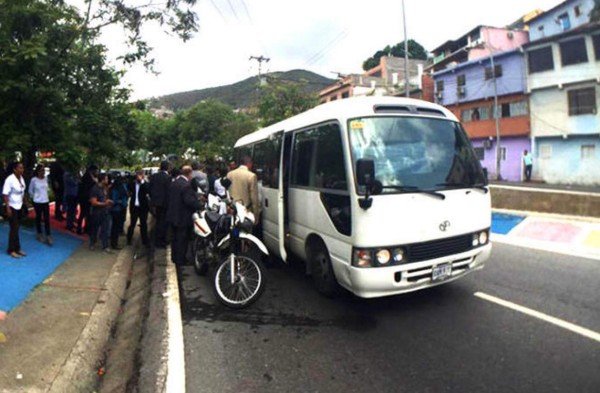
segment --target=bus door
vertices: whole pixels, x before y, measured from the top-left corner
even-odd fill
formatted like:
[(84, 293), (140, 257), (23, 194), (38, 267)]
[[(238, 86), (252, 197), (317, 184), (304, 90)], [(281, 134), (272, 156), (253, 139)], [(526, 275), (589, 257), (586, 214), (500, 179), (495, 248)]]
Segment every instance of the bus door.
[(291, 153), (293, 137), (293, 133), (284, 134), (284, 136), (279, 169), (281, 168), (279, 179), (279, 201), (278, 205), (279, 211), (278, 235), (279, 239), (279, 248), (281, 257), (286, 263), (289, 247), (288, 243), (289, 223), (289, 186), (291, 162)]

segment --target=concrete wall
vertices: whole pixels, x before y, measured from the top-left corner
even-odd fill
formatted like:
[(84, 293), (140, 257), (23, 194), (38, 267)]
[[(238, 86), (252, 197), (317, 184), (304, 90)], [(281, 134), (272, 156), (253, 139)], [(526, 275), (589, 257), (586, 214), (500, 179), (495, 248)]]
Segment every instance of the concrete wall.
[(529, 190), (521, 188), (496, 186), (492, 185), (491, 187), (492, 204), (493, 208), (549, 213), (590, 217), (600, 217), (600, 194), (581, 193), (571, 192), (549, 192), (545, 190)]
[[(562, 5), (543, 14), (537, 18), (529, 22), (529, 36), (531, 41), (562, 33), (564, 30), (561, 24), (556, 23), (558, 16), (568, 12), (570, 24), (572, 29), (585, 23), (589, 22), (589, 15), (594, 5), (594, 0), (567, 0)], [(579, 6), (581, 13), (579, 16), (575, 15), (575, 6)], [(543, 26), (543, 31), (539, 30), (540, 26)]]
[(600, 88), (595, 82), (590, 82), (570, 86), (562, 89), (555, 88), (533, 91), (530, 96), (531, 132), (534, 137), (560, 136), (577, 134), (578, 135), (586, 134), (599, 136), (600, 130), (600, 111), (596, 110), (596, 114), (588, 114), (573, 116), (569, 116), (568, 97), (568, 90), (586, 87), (595, 87), (596, 91), (596, 101), (597, 107), (600, 103)]
[[(584, 63), (562, 66), (561, 61), (560, 47), (558, 42), (548, 43), (532, 46), (527, 48), (527, 52), (544, 47), (551, 46), (553, 55), (554, 69), (530, 74), (527, 65), (527, 87), (529, 91), (560, 85), (564, 86), (568, 84), (589, 80), (598, 80), (600, 77), (600, 60), (596, 58), (590, 33), (582, 36), (570, 37), (564, 41), (583, 36), (585, 37), (588, 61)], [(597, 30), (594, 34), (598, 34)]]
[[(486, 67), (491, 67), (491, 62), (489, 56), (487, 58), (471, 62), (463, 63), (453, 68), (441, 71), (434, 74), (434, 81), (444, 81), (443, 99), (437, 102), (443, 105), (449, 105), (459, 102), (467, 102), (489, 98), (494, 96), (494, 90), (493, 79), (485, 80), (485, 71)], [(502, 76), (497, 78), (497, 91), (499, 96), (521, 92), (524, 92), (526, 88), (526, 83), (524, 75), (524, 65), (523, 54), (518, 51), (513, 51), (494, 55), (494, 63), (502, 66)], [(460, 75), (465, 75), (466, 81), (466, 95), (460, 98), (457, 92), (457, 77)]]
[[(534, 165), (533, 172), (535, 177), (548, 183), (559, 184), (600, 185), (600, 136), (597, 128), (596, 135), (590, 136), (571, 136), (566, 139), (560, 138), (535, 138)], [(582, 159), (582, 145), (595, 146), (595, 155), (586, 159)]]
[[(501, 138), (501, 147), (506, 148), (506, 158), (500, 162), (500, 173), (503, 179), (509, 181), (521, 181), (523, 178), (522, 154), (524, 149), (531, 150), (529, 137), (513, 137), (511, 138)], [(491, 144), (490, 148), (484, 148), (484, 159), (480, 161), (483, 167), (487, 169), (489, 178), (492, 179), (496, 178), (496, 138), (489, 140)], [(483, 147), (484, 139), (479, 139), (471, 141), (474, 147)]]

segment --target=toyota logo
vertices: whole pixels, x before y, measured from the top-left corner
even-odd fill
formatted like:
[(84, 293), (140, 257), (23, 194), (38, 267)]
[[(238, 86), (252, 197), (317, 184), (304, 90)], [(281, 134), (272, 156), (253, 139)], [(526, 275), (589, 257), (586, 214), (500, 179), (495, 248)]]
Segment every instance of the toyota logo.
[(439, 227), (440, 231), (445, 232), (451, 225), (451, 223), (447, 220), (443, 222), (439, 225)]

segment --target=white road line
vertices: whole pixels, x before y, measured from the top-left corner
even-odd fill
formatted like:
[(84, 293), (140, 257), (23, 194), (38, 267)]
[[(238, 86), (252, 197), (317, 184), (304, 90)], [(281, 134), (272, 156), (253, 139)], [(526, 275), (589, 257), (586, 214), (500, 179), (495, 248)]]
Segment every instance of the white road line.
[(591, 339), (600, 343), (600, 333), (596, 332), (548, 315), (514, 303), (480, 292), (475, 292), (474, 296), (525, 314), (566, 329), (575, 333)]
[(168, 318), (168, 362), (166, 384), (166, 393), (185, 393), (185, 364), (182, 321), (180, 306), (179, 291), (175, 264), (171, 263), (170, 249), (168, 249), (166, 258), (167, 262), (167, 290), (168, 296), (167, 300)]

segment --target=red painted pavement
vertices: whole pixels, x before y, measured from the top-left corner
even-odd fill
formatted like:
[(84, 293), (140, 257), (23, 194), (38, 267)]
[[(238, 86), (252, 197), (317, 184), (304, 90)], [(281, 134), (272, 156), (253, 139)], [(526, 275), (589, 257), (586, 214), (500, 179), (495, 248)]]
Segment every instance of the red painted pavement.
[(546, 222), (527, 221), (519, 227), (519, 236), (535, 240), (550, 241), (554, 242), (569, 243), (573, 242), (581, 233), (582, 229), (574, 225), (568, 223)]

